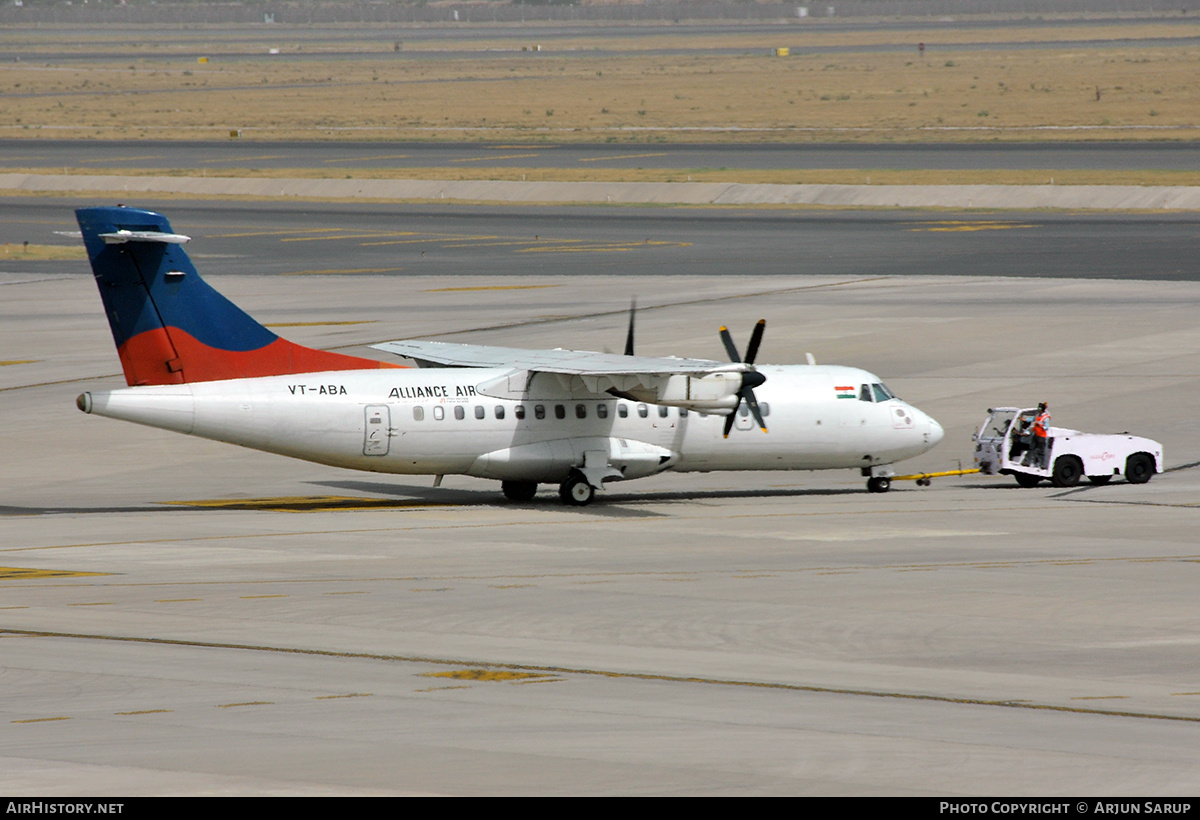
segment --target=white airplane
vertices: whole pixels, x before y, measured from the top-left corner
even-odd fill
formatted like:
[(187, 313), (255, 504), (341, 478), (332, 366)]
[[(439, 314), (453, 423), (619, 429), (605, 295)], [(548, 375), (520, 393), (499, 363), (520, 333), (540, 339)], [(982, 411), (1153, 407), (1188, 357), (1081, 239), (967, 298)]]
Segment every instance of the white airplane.
[(277, 337), (201, 280), (181, 246), (186, 241), (160, 214), (123, 207), (78, 209), (77, 217), (129, 388), (80, 394), (76, 404), (82, 411), (338, 467), (408, 475), (467, 475), (500, 481), (504, 496), (519, 502), (533, 499), (539, 484), (558, 484), (565, 503), (585, 506), (607, 482), (635, 479), (667, 471), (860, 469), (873, 493), (889, 489), (893, 463), (927, 451), (943, 438), (943, 429), (928, 415), (895, 397), (874, 374), (847, 367), (754, 365), (765, 322), (759, 321), (743, 359), (723, 327), (720, 334), (732, 362), (633, 356), (633, 314), (624, 355), (562, 350), (527, 350), (421, 341), (391, 341), (374, 347), (418, 362), (417, 368), (306, 348)]

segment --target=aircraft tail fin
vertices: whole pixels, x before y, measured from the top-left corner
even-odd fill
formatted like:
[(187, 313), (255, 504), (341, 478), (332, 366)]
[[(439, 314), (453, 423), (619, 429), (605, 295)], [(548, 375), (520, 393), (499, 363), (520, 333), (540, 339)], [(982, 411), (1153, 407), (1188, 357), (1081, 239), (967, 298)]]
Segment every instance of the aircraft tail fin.
[(181, 246), (189, 238), (173, 232), (166, 217), (149, 211), (120, 207), (96, 207), (75, 211), (128, 385), (159, 385), (278, 375), (395, 367), (393, 364), (304, 347), (276, 336), (202, 280)]

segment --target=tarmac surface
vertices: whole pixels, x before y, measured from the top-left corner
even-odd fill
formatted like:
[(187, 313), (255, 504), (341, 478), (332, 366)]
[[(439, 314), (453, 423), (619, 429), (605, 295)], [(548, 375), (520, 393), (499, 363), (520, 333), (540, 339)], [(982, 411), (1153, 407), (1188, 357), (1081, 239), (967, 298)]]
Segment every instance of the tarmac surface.
[[(971, 433), (989, 406), (1049, 401), (1055, 423), (1100, 432), (1127, 430), (1164, 441), (1168, 472), (1143, 485), (1021, 490), (1010, 479), (963, 476), (871, 495), (853, 472), (669, 475), (611, 487), (586, 509), (564, 508), (548, 487), (531, 504), (506, 504), (492, 483), (448, 476), (444, 485), (337, 470), (79, 414), (75, 394), (122, 384), (108, 329), (85, 262), (0, 263), (0, 520), (0, 721), (0, 790), (10, 794), (633, 794), (1194, 795), (1200, 787), (1200, 605), (1196, 603), (1200, 425), (1194, 411), (1200, 368), (1194, 217), (1183, 215), (776, 214), (645, 209), (496, 208), (176, 202), (159, 202), (208, 280), (255, 317), (302, 344), (355, 351), (388, 338), (435, 337), (518, 346), (620, 349), (629, 296), (639, 297), (638, 353), (720, 357), (719, 325), (743, 339), (757, 318), (769, 321), (760, 361), (848, 363), (867, 368), (946, 427), (945, 442), (904, 469), (970, 467)], [(37, 243), (73, 226), (67, 202), (31, 198), (0, 203), (2, 231), (41, 231)]]
[[(1060, 213), (1048, 211), (860, 210), (621, 207), (541, 207), (519, 203), (504, 205), (186, 201), (92, 194), (85, 198), (0, 198), (0, 243), (75, 245), (74, 207), (120, 202), (163, 210), (176, 229), (194, 238), (188, 249), (206, 273), (241, 274), (432, 277), (601, 274), (608, 276), (785, 276), (908, 277), (912, 275), (1142, 279), (1195, 281), (1200, 274), (1195, 252), (1199, 213)], [(557, 296), (542, 302), (527, 294), (529, 312), (554, 311)], [(61, 262), (25, 262), (22, 271), (58, 272)], [(616, 301), (622, 311), (640, 287), (633, 283)]]
[[(1008, 50), (1013, 51), (1091, 47), (1171, 47), (1196, 44), (1196, 36), (1145, 37), (1141, 28), (1181, 19), (1168, 12), (1143, 16), (1093, 14), (1087, 18), (1030, 16), (1028, 7), (1018, 4), (1018, 17), (915, 17), (888, 20), (873, 8), (869, 19), (820, 20), (789, 17), (766, 21), (655, 21), (657, 13), (633, 10), (641, 25), (627, 19), (525, 23), (557, 10), (521, 9), (519, 22), (498, 9), (464, 6), (459, 24), (443, 20), (414, 25), (416, 18), (388, 20), (350, 10), (338, 25), (329, 19), (307, 19), (304, 8), (278, 12), (280, 26), (241, 21), (244, 11), (233, 7), (196, 10), (188, 21), (188, 10), (161, 10), (162, 15), (183, 14), (172, 23), (146, 18), (159, 10), (128, 10), (137, 16), (139, 36), (154, 42), (154, 60), (192, 63), (200, 56), (217, 55), (223, 61), (366, 59), (384, 62), (458, 59), (527, 60), (542, 57), (623, 57), (634, 51), (641, 54), (730, 55), (768, 53), (776, 47), (789, 47), (793, 54), (915, 52), (918, 42), (925, 41), (929, 57), (949, 51)], [(0, 61), (129, 62), (128, 51), (105, 42), (90, 50), (64, 49), (60, 43), (19, 36), (0, 42)], [(43, 10), (0, 7), (0, 23), (13, 24), (16, 31), (41, 17), (62, 32), (78, 27), (79, 38), (94, 43), (99, 25), (128, 26), (124, 8), (102, 12), (89, 23), (68, 22), (74, 14), (88, 15), (88, 10), (53, 10), (48, 21)], [(974, 31), (995, 28), (1042, 31), (1121, 25), (1126, 36), (1058, 40), (1017, 37), (1010, 41), (940, 42), (942, 35), (965, 29)], [(840, 45), (816, 44), (812, 34), (907, 31), (905, 41)], [(763, 45), (728, 47), (719, 40), (671, 47), (660, 44), (664, 36), (699, 38), (731, 35), (760, 36)], [(621, 42), (619, 47), (594, 48), (584, 42)], [(224, 27), (216, 43), (210, 27)], [(631, 12), (613, 9), (614, 19)]]

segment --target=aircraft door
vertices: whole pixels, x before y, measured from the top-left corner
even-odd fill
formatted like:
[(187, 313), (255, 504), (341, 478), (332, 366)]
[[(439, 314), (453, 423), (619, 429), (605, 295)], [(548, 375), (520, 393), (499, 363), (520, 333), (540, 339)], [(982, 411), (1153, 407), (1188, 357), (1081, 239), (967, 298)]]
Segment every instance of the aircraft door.
[(390, 445), (390, 410), (388, 405), (367, 405), (365, 411), (363, 456), (384, 456), (388, 454)]

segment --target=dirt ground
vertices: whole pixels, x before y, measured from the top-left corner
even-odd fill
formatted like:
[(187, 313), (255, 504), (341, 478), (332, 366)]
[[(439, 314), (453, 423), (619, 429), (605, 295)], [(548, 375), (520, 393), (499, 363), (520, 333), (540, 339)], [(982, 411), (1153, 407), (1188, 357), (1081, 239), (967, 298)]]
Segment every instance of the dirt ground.
[[(254, 139), (652, 141), (945, 141), (1015, 139), (1196, 139), (1200, 101), (1200, 19), (1133, 26), (997, 27), (931, 33), (923, 55), (915, 46), (922, 32), (781, 30), (778, 36), (738, 32), (689, 36), (656, 30), (628, 39), (580, 32), (537, 50), (536, 35), (478, 27), (457, 40), (433, 39), (395, 47), (391, 39), (350, 28), (330, 29), (327, 37), (279, 26), (260, 33), (214, 28), (131, 42), (127, 30), (8, 28), (4, 36), (27, 56), (0, 72), (0, 137), (228, 139), (232, 130)], [(834, 46), (846, 51), (806, 54), (806, 49)]]

